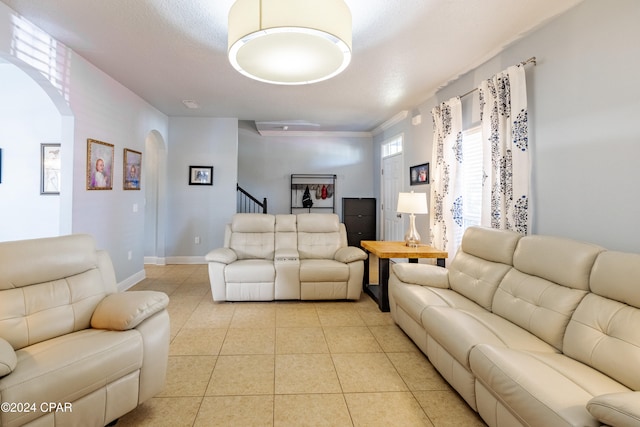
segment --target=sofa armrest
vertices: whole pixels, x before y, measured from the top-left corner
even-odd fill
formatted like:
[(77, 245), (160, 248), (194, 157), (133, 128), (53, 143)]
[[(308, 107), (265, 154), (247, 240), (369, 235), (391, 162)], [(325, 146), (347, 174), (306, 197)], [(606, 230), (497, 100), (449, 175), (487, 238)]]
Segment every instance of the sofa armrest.
[(640, 426), (640, 391), (632, 392), (612, 393), (594, 397), (587, 404), (587, 408), (591, 415), (603, 424), (614, 426)]
[(286, 249), (280, 249), (276, 250), (274, 256), (274, 260), (278, 262), (287, 261), (299, 261), (299, 253), (297, 249), (290, 248)]
[(367, 254), (362, 250), (356, 247), (348, 246), (350, 247), (343, 247), (337, 250), (333, 258), (337, 261), (345, 263), (349, 263), (361, 260), (365, 260), (367, 258)]
[(121, 330), (133, 329), (143, 321), (158, 312), (166, 309), (169, 299), (165, 293), (154, 291), (132, 291), (112, 294), (107, 296), (99, 303), (94, 312), (91, 319), (91, 326), (96, 329)]
[(13, 348), (10, 343), (0, 337), (0, 377), (3, 377), (11, 373), (15, 368), (17, 364), (17, 359), (16, 354)]
[(438, 266), (426, 264), (406, 263), (400, 263), (392, 265), (392, 270), (399, 280), (406, 283), (414, 284), (424, 286), (428, 286), (440, 288), (450, 288), (449, 281), (448, 270)]
[(229, 264), (237, 260), (237, 255), (232, 249), (226, 248), (217, 248), (212, 250), (205, 256), (205, 260), (209, 262), (217, 262), (225, 264)]

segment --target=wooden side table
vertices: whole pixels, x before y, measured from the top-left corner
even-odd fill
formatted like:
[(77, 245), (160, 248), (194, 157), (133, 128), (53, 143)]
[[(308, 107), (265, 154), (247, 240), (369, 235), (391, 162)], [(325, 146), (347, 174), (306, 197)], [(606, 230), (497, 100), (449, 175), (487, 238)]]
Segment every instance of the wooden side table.
[(371, 286), (369, 282), (369, 256), (365, 261), (365, 269), (363, 279), (363, 290), (373, 298), (378, 304), (381, 311), (386, 312), (390, 311), (388, 295), (389, 265), (390, 258), (406, 258), (411, 262), (417, 263), (419, 258), (435, 258), (438, 266), (445, 267), (445, 260), (448, 256), (447, 252), (438, 250), (428, 245), (421, 245), (417, 247), (407, 247), (404, 242), (394, 241), (379, 241), (363, 240), (360, 244), (363, 249), (369, 254), (375, 254), (378, 258), (379, 278), (379, 282), (378, 286)]

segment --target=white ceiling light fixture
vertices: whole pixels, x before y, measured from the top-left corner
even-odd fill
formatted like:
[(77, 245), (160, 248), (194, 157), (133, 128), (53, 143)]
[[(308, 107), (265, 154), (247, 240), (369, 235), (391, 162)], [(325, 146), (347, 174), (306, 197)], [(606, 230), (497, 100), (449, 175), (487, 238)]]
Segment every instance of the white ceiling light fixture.
[(352, 22), (350, 10), (343, 0), (236, 0), (229, 13), (228, 24), (228, 48), (229, 60), (235, 69), (246, 76), (267, 83), (287, 85), (297, 85), (314, 83), (329, 79), (342, 72), (350, 64), (352, 45)]

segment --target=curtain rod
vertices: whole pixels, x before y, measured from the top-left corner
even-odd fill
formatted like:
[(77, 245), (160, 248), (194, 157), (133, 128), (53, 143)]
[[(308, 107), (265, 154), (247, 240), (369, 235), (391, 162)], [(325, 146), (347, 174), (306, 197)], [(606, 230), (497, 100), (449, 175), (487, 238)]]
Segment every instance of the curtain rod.
[[(536, 58), (535, 56), (521, 62), (516, 65), (523, 66), (524, 66), (532, 62), (534, 66), (538, 64), (536, 62)], [(473, 93), (479, 89), (477, 87), (459, 96), (459, 98), (462, 98), (467, 96)]]

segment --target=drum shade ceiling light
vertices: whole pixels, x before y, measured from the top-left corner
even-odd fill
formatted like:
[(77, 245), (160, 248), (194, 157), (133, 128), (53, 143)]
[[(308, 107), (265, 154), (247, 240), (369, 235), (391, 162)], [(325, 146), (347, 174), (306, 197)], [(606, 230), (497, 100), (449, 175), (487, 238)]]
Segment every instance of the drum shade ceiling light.
[(352, 39), (352, 22), (350, 10), (343, 0), (237, 0), (230, 10), (228, 21), (228, 53), (230, 62), (235, 69), (246, 76), (267, 83), (287, 85), (298, 85), (319, 82), (333, 77), (342, 72), (348, 65), (351, 59)]

